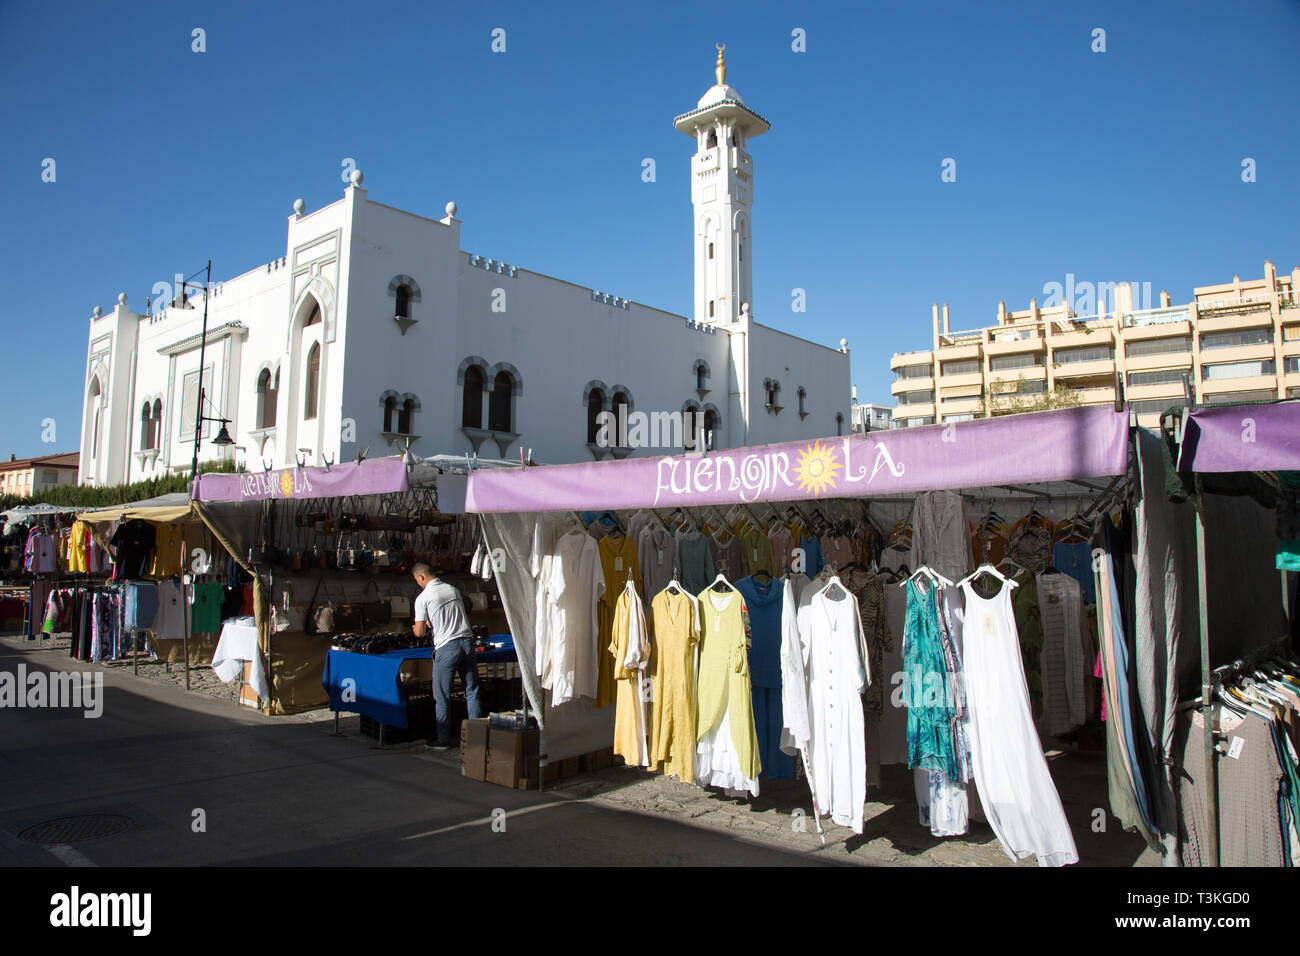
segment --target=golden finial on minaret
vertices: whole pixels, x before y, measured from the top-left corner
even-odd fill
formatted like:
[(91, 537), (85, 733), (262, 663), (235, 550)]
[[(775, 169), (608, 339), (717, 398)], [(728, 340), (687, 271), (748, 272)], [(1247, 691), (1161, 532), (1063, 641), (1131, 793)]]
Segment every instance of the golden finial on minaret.
[(726, 66), (724, 54), (725, 48), (725, 43), (723, 44), (715, 44), (718, 54), (716, 62), (715, 73), (717, 80), (717, 84), (721, 86), (725, 85), (726, 79)]

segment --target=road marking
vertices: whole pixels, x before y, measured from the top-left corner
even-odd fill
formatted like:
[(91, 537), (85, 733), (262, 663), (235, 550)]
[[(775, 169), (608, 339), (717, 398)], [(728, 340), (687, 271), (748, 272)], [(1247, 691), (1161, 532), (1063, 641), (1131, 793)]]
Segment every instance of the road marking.
[[(488, 816), (480, 819), (468, 821), (431, 831), (415, 834), (401, 838), (403, 841), (434, 836), (465, 828), (489, 825), (495, 822), (496, 818)], [(547, 809), (567, 803), (582, 802), (582, 798), (565, 798), (507, 812), (507, 819), (538, 811)]]
[(80, 867), (97, 867), (96, 863), (69, 845), (51, 845), (44, 848), (67, 866)]

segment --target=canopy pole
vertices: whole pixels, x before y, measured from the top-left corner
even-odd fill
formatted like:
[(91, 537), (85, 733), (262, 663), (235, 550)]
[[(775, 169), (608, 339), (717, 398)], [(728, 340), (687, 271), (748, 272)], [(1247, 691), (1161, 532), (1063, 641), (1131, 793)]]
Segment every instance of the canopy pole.
[(1204, 731), (1204, 753), (1206, 777), (1207, 823), (1211, 836), (1211, 866), (1220, 866), (1219, 800), (1216, 755), (1213, 721), (1214, 680), (1211, 669), (1209, 634), (1203, 480), (1198, 474), (1195, 480), (1197, 570), (1198, 600)]

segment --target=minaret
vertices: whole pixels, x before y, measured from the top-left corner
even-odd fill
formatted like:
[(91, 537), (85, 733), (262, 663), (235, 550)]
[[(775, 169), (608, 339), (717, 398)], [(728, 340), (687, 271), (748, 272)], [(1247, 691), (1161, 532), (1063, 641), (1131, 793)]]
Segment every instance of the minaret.
[(717, 81), (698, 102), (697, 108), (674, 119), (676, 129), (697, 139), (697, 150), (691, 161), (695, 268), (694, 313), (696, 321), (727, 324), (739, 321), (743, 309), (752, 301), (752, 276), (751, 210), (753, 201), (753, 166), (747, 147), (749, 138), (767, 132), (771, 124), (745, 106), (738, 93), (726, 83), (725, 44), (719, 44), (715, 72)]

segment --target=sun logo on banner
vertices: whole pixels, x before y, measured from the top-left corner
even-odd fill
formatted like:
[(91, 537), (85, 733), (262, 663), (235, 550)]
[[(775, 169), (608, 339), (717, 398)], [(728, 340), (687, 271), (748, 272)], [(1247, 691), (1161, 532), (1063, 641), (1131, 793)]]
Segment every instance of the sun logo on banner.
[(287, 469), (281, 472), (280, 485), (282, 496), (287, 497), (292, 497), (294, 493), (294, 480), (292, 475)]
[(841, 464), (833, 447), (825, 444), (820, 440), (800, 452), (795, 467), (795, 474), (800, 490), (810, 492), (815, 496), (835, 487)]

